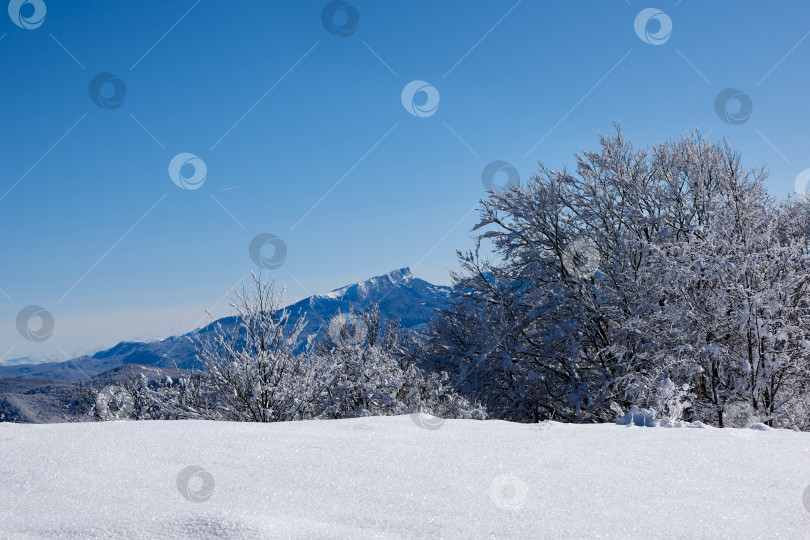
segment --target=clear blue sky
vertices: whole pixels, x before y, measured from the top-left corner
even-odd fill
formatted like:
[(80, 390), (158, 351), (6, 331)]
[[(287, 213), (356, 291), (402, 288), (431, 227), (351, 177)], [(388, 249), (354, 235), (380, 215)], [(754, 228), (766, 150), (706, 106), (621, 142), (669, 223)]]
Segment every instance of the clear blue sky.
[[(484, 194), (480, 173), (493, 159), (511, 163), (525, 178), (541, 159), (549, 166), (571, 165), (576, 151), (595, 146), (596, 135), (619, 120), (631, 140), (641, 145), (699, 128), (712, 138), (727, 136), (749, 165), (768, 165), (772, 194), (786, 196), (799, 172), (810, 167), (808, 86), (810, 7), (806, 2), (662, 0), (653, 4), (636, 1), (351, 1), (360, 18), (356, 31), (342, 38), (327, 31), (322, 22), (323, 1), (202, 0), (121, 2), (46, 0), (46, 17), (36, 29), (20, 28), (9, 16), (0, 19), (0, 113), (0, 234), (0, 318), (0, 355), (56, 358), (134, 338), (161, 337), (188, 329), (255, 265), (247, 253), (251, 239), (261, 233), (273, 233), (287, 244), (287, 258), (273, 273), (297, 299), (405, 266), (424, 279), (446, 284), (458, 249), (470, 248), (475, 204)], [(38, 344), (21, 338), (14, 320), (27, 305), (40, 305), (52, 313), (56, 325), (50, 338)], [(200, 157), (208, 172), (200, 189), (182, 190), (168, 176), (169, 161), (183, 151)], [(750, 119), (739, 125), (726, 123), (715, 113), (715, 96), (729, 87), (743, 90), (754, 104)], [(434, 114), (419, 118), (404, 109), (400, 92), (414, 79), (432, 84), (441, 98)], [(658, 46), (641, 40), (633, 25), (638, 12), (652, 5), (672, 20), (672, 34)], [(97, 73), (114, 73), (126, 86), (125, 100), (117, 108), (103, 109), (90, 100), (88, 86)], [(22, 5), (23, 17), (36, 27), (35, 5)], [(654, 37), (661, 32), (654, 19), (645, 28)], [(346, 9), (334, 19), (338, 29), (346, 24)]]

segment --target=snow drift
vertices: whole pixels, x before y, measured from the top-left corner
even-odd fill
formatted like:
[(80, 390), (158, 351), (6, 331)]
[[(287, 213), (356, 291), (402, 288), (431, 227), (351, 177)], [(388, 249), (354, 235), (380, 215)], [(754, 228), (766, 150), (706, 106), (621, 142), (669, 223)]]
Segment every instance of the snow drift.
[(0, 537), (167, 538), (372, 538), (455, 538), (734, 537), (807, 538), (810, 516), (802, 501), (810, 479), (808, 434), (781, 430), (731, 429), (670, 429), (612, 425), (520, 424), (400, 416), (263, 424), (192, 421), (162, 422), (121, 422), (39, 425), (0, 424)]

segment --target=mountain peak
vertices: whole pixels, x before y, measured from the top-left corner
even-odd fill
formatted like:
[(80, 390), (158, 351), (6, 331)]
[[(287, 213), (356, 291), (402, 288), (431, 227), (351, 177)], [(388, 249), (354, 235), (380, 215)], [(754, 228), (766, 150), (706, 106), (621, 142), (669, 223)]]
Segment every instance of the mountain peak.
[(409, 267), (405, 267), (384, 274), (372, 277), (362, 281), (335, 289), (329, 293), (318, 295), (311, 297), (314, 299), (325, 297), (332, 298), (340, 297), (350, 291), (355, 291), (363, 297), (371, 291), (378, 291), (382, 288), (387, 288), (393, 286), (405, 285), (414, 279)]
[(380, 277), (388, 278), (392, 283), (403, 283), (411, 280), (415, 276), (413, 276), (409, 267), (405, 267), (397, 270), (392, 271)]
[(414, 279), (409, 267), (405, 267), (387, 273), (382, 275), (373, 277), (355, 284), (343, 288), (338, 290), (343, 291), (356, 288), (360, 296), (366, 296), (373, 293), (373, 291), (379, 292), (384, 290), (388, 290), (392, 287), (409, 286), (410, 282)]
[[(336, 314), (351, 312), (360, 313), (375, 305), (379, 305), (381, 313), (388, 319), (396, 320), (403, 328), (418, 331), (425, 327), (433, 317), (436, 310), (444, 306), (450, 297), (450, 287), (432, 284), (414, 276), (407, 266), (330, 292), (305, 298), (288, 307), (291, 314), (291, 325), (300, 317), (305, 317), (305, 326), (302, 336), (315, 336)], [(39, 365), (25, 364), (0, 366), (0, 378), (33, 377), (67, 380), (76, 380), (99, 374), (126, 364), (138, 364), (147, 366), (188, 368), (199, 367), (199, 360), (187, 336), (173, 336), (164, 340), (151, 342), (122, 342), (110, 349), (64, 362)], [(235, 317), (231, 316), (212, 323), (193, 332), (200, 334), (210, 331), (220, 324), (227, 328), (235, 323)]]

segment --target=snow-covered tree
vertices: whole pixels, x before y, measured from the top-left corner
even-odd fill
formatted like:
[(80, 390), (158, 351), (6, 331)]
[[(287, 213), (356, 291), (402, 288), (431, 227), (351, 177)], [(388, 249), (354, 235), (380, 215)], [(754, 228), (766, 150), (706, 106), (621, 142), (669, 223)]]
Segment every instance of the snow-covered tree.
[[(724, 144), (707, 143), (697, 134), (644, 149), (633, 148), (617, 127), (615, 135), (600, 137), (600, 149), (576, 155), (576, 171), (541, 169), (523, 185), (502, 193), (493, 192), (482, 204), (476, 249), (459, 254), (461, 269), (455, 276), (455, 300), (435, 323), (427, 350), (434, 363), (452, 370), (457, 388), (482, 401), (494, 416), (523, 421), (553, 418), (575, 421), (606, 421), (635, 404), (722, 424), (724, 405), (744, 399), (764, 422), (774, 420), (807, 382), (805, 352), (807, 220), (786, 217), (805, 204), (795, 201), (793, 211), (774, 203), (764, 190), (765, 171), (745, 171), (737, 153)], [(491, 260), (480, 255), (486, 249), (494, 254)]]
[(253, 274), (251, 285), (235, 295), (232, 302), (235, 316), (195, 334), (194, 341), (203, 369), (188, 371), (179, 370), (174, 378), (156, 370), (149, 378), (141, 374), (113, 382), (77, 385), (74, 390), (74, 408), (79, 419), (109, 420), (122, 419), (179, 419), (190, 418), (258, 422), (424, 413), (444, 418), (485, 418), (484, 410), (452, 390), (447, 373), (429, 373), (417, 366), (409, 351), (414, 344), (413, 337), (401, 329), (396, 321), (384, 321), (378, 306), (360, 314), (337, 314), (314, 340), (300, 338), (306, 321), (303, 316), (291, 323), (289, 311), (283, 308), (283, 291), (277, 293), (273, 284)]
[(366, 312), (359, 315), (350, 314), (346, 316), (339, 314), (330, 321), (327, 333), (322, 336), (315, 348), (320, 364), (329, 367), (322, 371), (329, 373), (319, 408), (318, 417), (337, 418), (376, 415), (390, 415), (422, 412), (445, 418), (485, 418), (485, 413), (480, 407), (471, 405), (468, 400), (452, 390), (447, 373), (430, 373), (417, 366), (409, 352), (414, 343), (413, 336), (401, 329), (397, 321), (383, 319), (378, 305), (374, 305)]
[(231, 301), (235, 314), (233, 325), (226, 327), (218, 322), (212, 330), (196, 337), (197, 354), (204, 367), (203, 382), (207, 384), (209, 394), (212, 390), (218, 401), (214, 408), (217, 416), (230, 420), (261, 422), (271, 422), (306, 418), (312, 414), (310, 407), (321, 388), (320, 372), (312, 366), (313, 357), (297, 350), (298, 340), (305, 323), (303, 317), (288, 325), (290, 313), (283, 308), (283, 290), (277, 292), (273, 282), (267, 282), (253, 272), (250, 291), (243, 286)]

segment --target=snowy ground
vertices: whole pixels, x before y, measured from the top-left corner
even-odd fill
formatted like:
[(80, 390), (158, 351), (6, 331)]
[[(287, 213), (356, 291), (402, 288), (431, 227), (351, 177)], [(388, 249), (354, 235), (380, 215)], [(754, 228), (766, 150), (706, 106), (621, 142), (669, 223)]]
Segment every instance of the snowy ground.
[(803, 494), (810, 481), (810, 434), (779, 431), (546, 424), (523, 425), (494, 421), (453, 421), (419, 426), (413, 418), (405, 416), (335, 421), (314, 421), (264, 425), (208, 422), (123, 422), (43, 425), (0, 424), (0, 537), (167, 538), (185, 537), (354, 538), (480, 538), (715, 537), (810, 538), (810, 515), (803, 505)]

